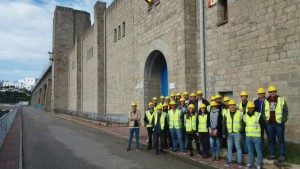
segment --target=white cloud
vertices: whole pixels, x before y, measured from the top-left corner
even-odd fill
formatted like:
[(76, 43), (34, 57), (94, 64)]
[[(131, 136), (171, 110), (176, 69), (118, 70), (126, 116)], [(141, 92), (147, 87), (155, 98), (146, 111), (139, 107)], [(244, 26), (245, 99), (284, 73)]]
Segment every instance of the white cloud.
[[(20, 63), (20, 67), (15, 67), (13, 72), (17, 72), (22, 70), (22, 64), (32, 65), (34, 64), (43, 67), (48, 63), (48, 51), (51, 51), (52, 47), (52, 36), (53, 14), (56, 5), (71, 7), (77, 9), (87, 11), (93, 15), (93, 7), (96, 1), (96, 0), (32, 0), (1, 0), (0, 3), (0, 61), (15, 61)], [(1, 70), (3, 76), (6, 72), (12, 72), (7, 70)], [(108, 6), (113, 0), (105, 0)], [(42, 68), (36, 68), (39, 70)]]

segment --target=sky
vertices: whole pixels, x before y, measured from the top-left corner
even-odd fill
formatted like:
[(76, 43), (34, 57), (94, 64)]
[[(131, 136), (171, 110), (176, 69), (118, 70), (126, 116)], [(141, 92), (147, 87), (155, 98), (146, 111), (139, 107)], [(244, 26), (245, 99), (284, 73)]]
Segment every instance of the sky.
[[(52, 51), (52, 36), (53, 14), (56, 5), (71, 7), (75, 9), (88, 11), (93, 19), (93, 7), (97, 0), (0, 0), (0, 80), (8, 80), (10, 81), (23, 79), (26, 77), (32, 77), (39, 78), (49, 62), (49, 56), (48, 51)], [(114, 0), (101, 0), (109, 5)]]

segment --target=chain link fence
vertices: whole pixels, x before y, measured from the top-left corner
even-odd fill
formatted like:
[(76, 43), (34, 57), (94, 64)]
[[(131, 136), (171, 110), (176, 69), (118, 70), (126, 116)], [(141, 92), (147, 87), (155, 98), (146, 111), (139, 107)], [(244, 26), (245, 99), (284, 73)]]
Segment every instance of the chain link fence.
[(2, 116), (0, 119), (0, 148), (2, 144), (3, 143), (6, 136), (17, 113), (20, 109), (20, 107), (16, 107), (16, 108)]
[(75, 117), (79, 117), (83, 118), (88, 119), (105, 122), (118, 123), (123, 124), (127, 124), (128, 122), (128, 115), (126, 114), (109, 114), (93, 112), (87, 112), (71, 110), (67, 110), (55, 109), (55, 112), (70, 115)]

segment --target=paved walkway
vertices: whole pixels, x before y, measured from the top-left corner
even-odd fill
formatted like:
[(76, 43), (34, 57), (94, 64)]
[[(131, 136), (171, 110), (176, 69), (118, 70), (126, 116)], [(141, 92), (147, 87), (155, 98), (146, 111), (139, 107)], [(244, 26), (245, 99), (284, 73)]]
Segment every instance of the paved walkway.
[(3, 144), (1, 147), (0, 152), (0, 169), (19, 169), (20, 149), (20, 134), (22, 125), (21, 122), (21, 111), (19, 111), (16, 116), (7, 135)]

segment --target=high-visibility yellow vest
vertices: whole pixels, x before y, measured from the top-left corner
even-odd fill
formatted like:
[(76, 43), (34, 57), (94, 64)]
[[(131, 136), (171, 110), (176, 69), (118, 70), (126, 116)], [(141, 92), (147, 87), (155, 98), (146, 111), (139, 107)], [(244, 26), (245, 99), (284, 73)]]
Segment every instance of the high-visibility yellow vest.
[[(161, 111), (160, 121), (160, 125), (162, 131), (164, 129), (165, 121), (166, 113), (162, 112)], [(154, 125), (156, 125), (158, 120), (158, 113), (156, 113), (154, 119)]]
[(172, 109), (168, 111), (169, 119), (169, 126), (170, 130), (172, 128), (180, 129), (181, 127), (180, 111), (179, 109), (175, 109), (175, 113), (173, 109)]
[(229, 110), (229, 108), (225, 109), (227, 108), (223, 108), (222, 111), (222, 115), (224, 118), (225, 114), (226, 116), (227, 110)]
[(198, 117), (198, 132), (208, 132), (207, 123), (207, 114), (201, 115), (203, 114), (199, 114)]
[(186, 113), (184, 116), (185, 127), (187, 132), (191, 132), (192, 130), (196, 130), (196, 117), (197, 116), (193, 115), (188, 118), (187, 117)]
[[(275, 111), (276, 122), (279, 123), (281, 123), (282, 116), (283, 106), (285, 103), (285, 99), (281, 97), (278, 97)], [(266, 120), (269, 120), (270, 119), (270, 104), (271, 103), (267, 102), (268, 103), (268, 107), (265, 108), (269, 110), (269, 111), (265, 111)], [(266, 102), (265, 103), (266, 105)]]
[(207, 111), (210, 112), (211, 105), (208, 105), (207, 107)]
[(241, 124), (243, 116), (243, 113), (241, 111), (237, 110), (236, 111), (233, 117), (233, 120), (230, 114), (230, 110), (229, 108), (226, 112), (225, 116), (226, 118), (226, 125), (228, 133), (237, 133), (239, 132), (241, 128)]
[(246, 136), (249, 137), (261, 137), (261, 128), (259, 123), (259, 119), (261, 115), (261, 113), (256, 112), (250, 117), (246, 112), (243, 118), (244, 121), (246, 125), (245, 129), (246, 133)]
[[(243, 111), (242, 101), (240, 104), (239, 102), (238, 109), (241, 111)], [(247, 107), (248, 103), (247, 101), (245, 112), (242, 113), (244, 114), (248, 112), (248, 108)]]
[(147, 110), (146, 112), (146, 116), (149, 122), (150, 123), (145, 126), (148, 127), (152, 127), (152, 124), (151, 124), (153, 116), (155, 115), (155, 111), (154, 110), (152, 114), (151, 115), (150, 110)]

